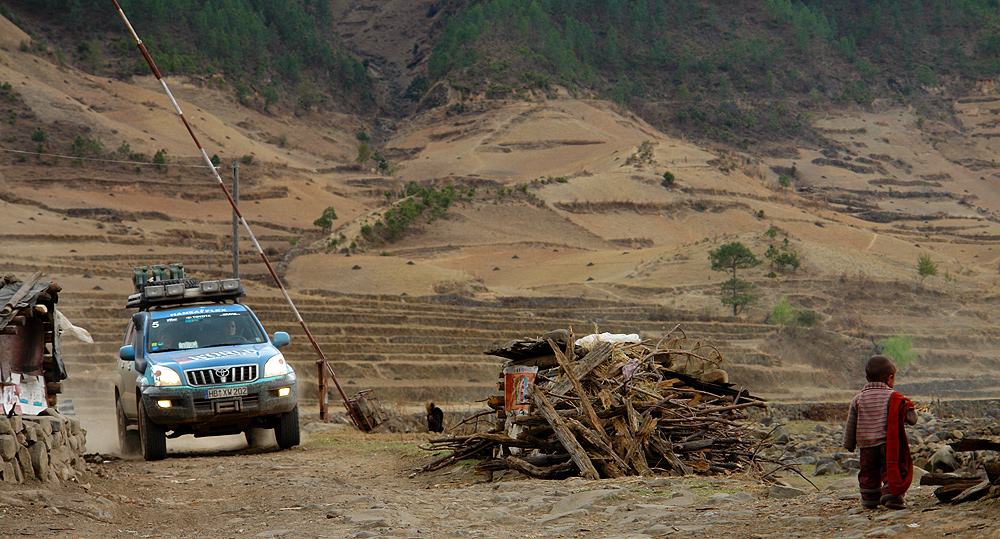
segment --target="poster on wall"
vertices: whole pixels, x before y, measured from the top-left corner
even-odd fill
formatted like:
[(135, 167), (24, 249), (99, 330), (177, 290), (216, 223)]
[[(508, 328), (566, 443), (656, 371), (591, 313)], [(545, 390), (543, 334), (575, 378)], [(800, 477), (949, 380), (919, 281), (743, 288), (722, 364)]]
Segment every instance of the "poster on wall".
[(512, 366), (504, 368), (505, 411), (509, 414), (514, 415), (527, 414), (530, 407), (530, 388), (533, 383), (538, 370), (538, 366)]
[(3, 380), (0, 386), (0, 403), (4, 415), (10, 414), (19, 404), (19, 387), (21, 376), (19, 373), (12, 373), (8, 380)]
[(18, 403), (14, 410), (21, 415), (37, 415), (48, 407), (47, 402), (45, 383), (43, 378), (39, 376), (22, 376), (18, 387), (19, 389)]

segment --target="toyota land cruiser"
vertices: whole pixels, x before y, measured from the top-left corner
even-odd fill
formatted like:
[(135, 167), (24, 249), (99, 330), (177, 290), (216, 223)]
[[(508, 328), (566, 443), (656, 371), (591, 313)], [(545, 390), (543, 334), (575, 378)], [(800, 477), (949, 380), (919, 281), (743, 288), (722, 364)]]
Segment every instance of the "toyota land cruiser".
[(124, 454), (141, 453), (146, 461), (166, 458), (166, 439), (188, 434), (198, 437), (245, 433), (248, 443), (254, 443), (253, 429), (273, 429), (278, 446), (283, 449), (300, 444), (296, 374), (277, 349), (289, 343), (288, 333), (276, 331), (270, 340), (261, 324), (249, 307), (237, 302), (244, 293), (240, 280), (201, 281), (185, 278), (181, 264), (135, 268), (135, 294), (128, 296), (127, 307), (139, 309), (128, 320), (119, 354), (115, 398), (120, 448)]

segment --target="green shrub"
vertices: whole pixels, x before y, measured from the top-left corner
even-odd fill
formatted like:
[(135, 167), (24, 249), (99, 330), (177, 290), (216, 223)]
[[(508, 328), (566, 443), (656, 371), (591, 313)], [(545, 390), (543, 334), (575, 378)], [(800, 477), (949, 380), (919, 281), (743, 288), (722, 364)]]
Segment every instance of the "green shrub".
[(363, 141), (359, 146), (357, 159), (356, 159), (358, 163), (366, 163), (371, 156), (371, 151), (370, 147), (368, 143)]
[(674, 186), (676, 179), (674, 174), (669, 171), (663, 172), (663, 181), (661, 182), (661, 186), (669, 188)]
[(781, 301), (773, 307), (769, 319), (769, 323), (776, 325), (791, 327), (813, 327), (818, 321), (818, 315), (815, 311), (803, 309), (794, 309), (788, 301), (786, 297), (782, 297)]
[(818, 322), (818, 315), (815, 311), (809, 310), (798, 310), (796, 313), (796, 318), (795, 320), (797, 325), (803, 327), (811, 327)]
[(17, 100), (17, 95), (13, 91), (12, 85), (8, 82), (3, 82), (5, 83), (0, 84), (0, 97), (8, 101), (13, 102)]
[(268, 143), (276, 145), (283, 148), (287, 145), (288, 139), (287, 134), (281, 134), (270, 137), (268, 140)]
[(789, 303), (786, 297), (782, 297), (781, 301), (773, 307), (769, 321), (773, 324), (777, 325), (786, 326), (791, 325), (795, 318), (795, 314), (794, 310)]
[(166, 157), (167, 151), (164, 149), (159, 149), (155, 154), (153, 158), (153, 162), (158, 170), (163, 170), (166, 163)]
[(320, 217), (313, 222), (313, 225), (322, 229), (325, 234), (332, 226), (332, 221), (338, 219), (338, 216), (336, 215), (335, 208), (331, 206), (326, 208), (322, 213)]
[(902, 368), (912, 362), (916, 359), (916, 354), (912, 349), (912, 337), (901, 333), (898, 335), (877, 341), (878, 346), (882, 354), (891, 357), (895, 362), (898, 368)]
[(413, 101), (419, 101), (427, 91), (429, 89), (430, 85), (429, 81), (425, 78), (418, 75), (410, 82), (402, 98)]
[(921, 278), (921, 282), (926, 276), (932, 276), (937, 274), (937, 266), (931, 259), (930, 254), (926, 253), (918, 256), (918, 272)]

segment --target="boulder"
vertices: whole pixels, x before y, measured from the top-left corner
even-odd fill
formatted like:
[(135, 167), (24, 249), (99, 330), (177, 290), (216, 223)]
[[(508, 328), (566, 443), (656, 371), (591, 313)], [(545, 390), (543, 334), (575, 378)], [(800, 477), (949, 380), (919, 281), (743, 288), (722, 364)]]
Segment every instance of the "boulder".
[(941, 446), (932, 454), (929, 460), (929, 465), (930, 471), (934, 472), (938, 471), (943, 472), (953, 472), (962, 466), (955, 456), (950, 446)]
[(49, 455), (44, 443), (36, 443), (28, 446), (28, 452), (31, 459), (32, 468), (34, 476), (42, 480), (47, 480), (49, 477)]
[(16, 437), (11, 433), (9, 434), (0, 434), (0, 458), (3, 461), (9, 461), (13, 459), (16, 454), (18, 446), (17, 444)]

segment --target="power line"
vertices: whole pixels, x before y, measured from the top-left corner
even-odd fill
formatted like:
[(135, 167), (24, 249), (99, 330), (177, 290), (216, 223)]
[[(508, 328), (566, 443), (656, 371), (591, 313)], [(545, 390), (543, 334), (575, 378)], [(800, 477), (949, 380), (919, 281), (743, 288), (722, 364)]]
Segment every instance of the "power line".
[(210, 168), (206, 165), (189, 165), (179, 164), (157, 163), (142, 161), (132, 161), (95, 158), (36, 152), (4, 148), (0, 147), (0, 152), (4, 152), (42, 157), (47, 157), (67, 159), (81, 161), (86, 161), (117, 164), (136, 165), (163, 166), (197, 168)]

